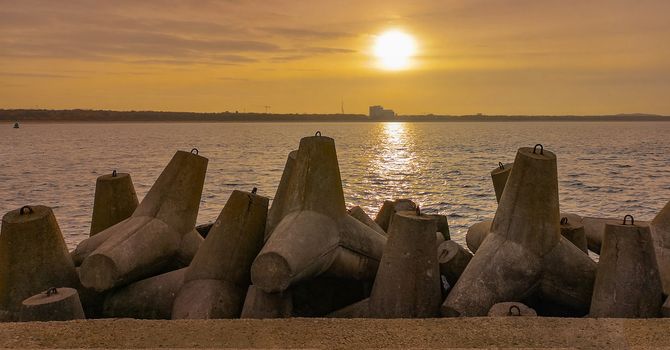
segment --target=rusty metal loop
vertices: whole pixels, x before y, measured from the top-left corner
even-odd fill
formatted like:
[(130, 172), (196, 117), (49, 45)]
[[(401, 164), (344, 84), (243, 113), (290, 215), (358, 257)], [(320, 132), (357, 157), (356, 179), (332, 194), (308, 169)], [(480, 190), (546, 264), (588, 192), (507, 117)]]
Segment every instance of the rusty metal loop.
[(112, 173), (112, 177), (117, 177), (117, 170), (113, 170)]
[(539, 145), (540, 149), (540, 153), (538, 154), (543, 155), (543, 148), (542, 144), (536, 144), (533, 149), (533, 153), (536, 154), (537, 148)]
[(322, 136), (322, 135), (320, 131), (316, 131), (315, 136)]
[(632, 215), (628, 214), (629, 215), (625, 215), (623, 221), (623, 225), (626, 225), (627, 223), (627, 219), (630, 218), (630, 225), (634, 225), (634, 217)]
[(26, 209), (28, 214), (29, 214), (33, 213), (33, 209), (29, 206), (28, 207), (27, 205), (20, 208), (19, 214), (22, 215), (26, 214)]
[[(516, 305), (511, 305), (508, 312), (508, 316), (521, 316), (521, 312), (520, 308)], [(515, 313), (514, 315), (513, 311), (515, 308), (517, 311), (516, 315)]]
[(256, 194), (258, 189), (256, 188), (258, 187), (253, 187), (252, 191), (251, 192), (252, 194)]
[(416, 211), (416, 215), (419, 216), (423, 215), (421, 214), (421, 210), (419, 205), (417, 205), (415, 211)]
[(504, 169), (504, 164), (501, 162), (499, 162), (499, 169), (502, 169), (500, 170)]
[(200, 154), (199, 153), (199, 152), (197, 148), (191, 148), (193, 149), (189, 152), (196, 155)]
[(55, 295), (53, 294), (58, 294), (58, 291), (56, 287), (52, 287), (50, 288), (44, 293), (48, 296)]
[(568, 218), (566, 217), (562, 217), (560, 221), (560, 224), (563, 225), (568, 224)]

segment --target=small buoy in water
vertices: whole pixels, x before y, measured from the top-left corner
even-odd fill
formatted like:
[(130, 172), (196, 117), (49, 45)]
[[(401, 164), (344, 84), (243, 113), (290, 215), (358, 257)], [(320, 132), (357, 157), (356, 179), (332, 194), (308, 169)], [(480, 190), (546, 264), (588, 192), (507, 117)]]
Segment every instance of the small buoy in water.
[(18, 129), (20, 126), (18, 122), (15, 122), (13, 128)]

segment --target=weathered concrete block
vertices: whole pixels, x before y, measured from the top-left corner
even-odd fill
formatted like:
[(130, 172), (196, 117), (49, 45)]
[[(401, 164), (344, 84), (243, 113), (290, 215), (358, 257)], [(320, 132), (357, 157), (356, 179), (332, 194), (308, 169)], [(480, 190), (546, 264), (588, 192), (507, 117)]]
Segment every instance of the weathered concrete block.
[(138, 206), (138, 200), (130, 174), (124, 173), (117, 173), (115, 170), (112, 174), (104, 175), (97, 177), (90, 233), (90, 237), (130, 217)]
[(534, 293), (539, 293), (549, 300), (578, 309), (586, 313), (589, 307), (596, 267), (595, 262), (566, 239), (560, 235), (560, 217), (558, 202), (558, 187), (556, 157), (552, 152), (544, 150), (539, 145), (534, 148), (521, 148), (518, 152), (489, 233), (442, 305), (442, 314), (446, 316), (484, 316), (495, 303), (512, 300), (520, 300)]
[[(193, 153), (178, 151), (164, 170), (131, 217), (95, 235), (78, 246), (73, 256), (85, 256), (81, 264), (80, 277), (83, 286), (101, 291), (128, 284), (159, 273), (165, 269), (170, 262), (179, 252), (184, 236), (194, 230), (208, 160)], [(86, 252), (94, 250), (86, 256)]]
[(282, 318), (286, 318), (291, 317), (293, 309), (292, 297), (290, 289), (283, 292), (275, 293), (267, 293), (252, 285), (248, 289), (243, 308), (241, 314), (241, 318), (263, 319)]
[(476, 253), (478, 249), (481, 245), (484, 240), (488, 235), (490, 231), (493, 221), (485, 221), (474, 224), (468, 230), (466, 234), (466, 243), (469, 249), (472, 253)]
[(293, 173), (295, 166), (298, 151), (294, 150), (289, 153), (279, 184), (270, 208), (268, 214), (264, 238), (266, 242), (271, 233), (288, 212), (290, 205), (291, 205), (289, 201), (290, 196), (288, 192), (289, 191), (290, 183), (295, 177)]
[[(589, 250), (597, 254), (600, 254), (603, 237), (606, 224), (620, 224), (622, 219), (610, 218), (583, 217), (580, 222), (583, 226), (587, 240), (587, 245)], [(638, 225), (645, 226), (651, 223), (644, 221), (637, 221)]]
[(185, 318), (198, 319), (221, 318), (237, 318), (240, 314), (250, 281), (250, 267), (262, 247), (268, 210), (268, 198), (251, 193), (236, 190), (232, 193), (201, 248), (196, 255), (187, 270), (184, 284), (175, 301), (172, 317), (176, 319)]
[(416, 203), (415, 203), (409, 199), (397, 199), (393, 201), (386, 200), (383, 204), (374, 220), (384, 231), (388, 231), (391, 221), (393, 217), (397, 212), (406, 211), (415, 211), (417, 207)]
[(670, 200), (649, 224), (654, 245), (655, 251), (663, 288), (664, 294), (670, 295)]
[(498, 167), (491, 171), (491, 176), (497, 201), (500, 202), (501, 197), (508, 179), (510, 173), (513, 167), (514, 163), (504, 164), (500, 162)]
[(516, 302), (502, 302), (493, 305), (486, 316), (493, 317), (510, 317), (521, 316), (532, 317), (537, 316), (536, 311), (522, 303)]
[(319, 135), (303, 138), (300, 143), (288, 188), (283, 218), (272, 232), (270, 237), (252, 265), (251, 278), (254, 285), (269, 294), (283, 291), (296, 282), (313, 278), (327, 272), (333, 276), (363, 280), (374, 278), (386, 238), (347, 214), (345, 206), (334, 140)]
[(109, 292), (104, 302), (103, 316), (110, 318), (162, 319), (171, 319), (174, 301), (177, 294), (183, 285), (186, 268), (183, 268), (136, 282), (124, 287)]
[(606, 224), (603, 242), (593, 294), (590, 312), (590, 317), (637, 318), (644, 318), (659, 317), (663, 301), (662, 296), (662, 287), (649, 227), (632, 224)]
[(50, 289), (26, 299), (22, 303), (22, 308), (20, 312), (20, 321), (65, 321), (79, 319), (85, 319), (84, 312), (77, 291), (72, 288), (50, 288)]
[(370, 298), (370, 317), (381, 318), (417, 318), (434, 317), (438, 315), (441, 298), (440, 276), (435, 241), (436, 224), (433, 218), (402, 213), (394, 215), (389, 231), (389, 236), (375, 281)]
[(584, 229), (584, 226), (578, 222), (571, 221), (569, 217), (565, 216), (561, 218), (560, 225), (561, 235), (567, 239), (583, 252), (588, 254), (588, 247), (587, 240)]
[(450, 286), (454, 286), (461, 275), (469, 263), (473, 256), (471, 253), (454, 241), (449, 240), (443, 242), (439, 245), (437, 254), (439, 267), (441, 275), (445, 276)]
[(23, 300), (54, 286), (73, 287), (77, 286), (77, 279), (76, 272), (54, 214), (50, 208), (45, 206), (27, 206), (11, 211), (3, 216), (0, 234), (0, 310), (5, 316), (5, 320), (17, 320)]
[(385, 231), (371, 218), (365, 212), (360, 206), (354, 206), (348, 210), (349, 215), (356, 219), (367, 226), (371, 228), (377, 232), (385, 236), (387, 235)]

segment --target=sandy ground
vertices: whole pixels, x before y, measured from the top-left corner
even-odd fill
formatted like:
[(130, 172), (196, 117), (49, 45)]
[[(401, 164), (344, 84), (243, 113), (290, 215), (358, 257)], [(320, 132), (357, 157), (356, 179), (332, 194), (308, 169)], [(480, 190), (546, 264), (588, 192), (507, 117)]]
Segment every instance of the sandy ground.
[(647, 320), (536, 318), (515, 317), (511, 318), (478, 318), (395, 320), (327, 319), (153, 321), (120, 319), (38, 323), (0, 323), (0, 348), (288, 348), (475, 348), (479, 347), (522, 348), (649, 348), (670, 347), (670, 319)]

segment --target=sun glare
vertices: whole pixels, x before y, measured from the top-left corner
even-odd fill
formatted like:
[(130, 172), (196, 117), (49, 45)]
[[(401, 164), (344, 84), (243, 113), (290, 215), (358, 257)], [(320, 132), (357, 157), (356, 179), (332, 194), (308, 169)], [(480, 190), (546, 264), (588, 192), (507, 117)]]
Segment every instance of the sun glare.
[(380, 67), (389, 70), (400, 70), (408, 68), (411, 63), (411, 59), (416, 52), (416, 44), (414, 38), (410, 35), (404, 32), (397, 30), (389, 30), (377, 36), (374, 47), (374, 55), (377, 59)]

